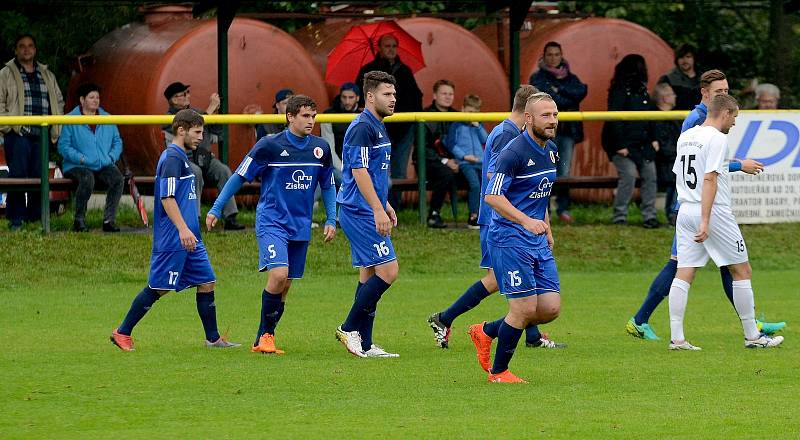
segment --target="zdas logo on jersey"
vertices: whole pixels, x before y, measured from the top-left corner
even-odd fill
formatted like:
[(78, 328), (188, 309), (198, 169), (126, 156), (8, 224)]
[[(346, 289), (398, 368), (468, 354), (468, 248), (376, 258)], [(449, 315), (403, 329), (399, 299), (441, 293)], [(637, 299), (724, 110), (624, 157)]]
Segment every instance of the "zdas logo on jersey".
[(303, 170), (295, 170), (292, 174), (292, 182), (286, 182), (285, 189), (290, 190), (307, 190), (311, 188), (312, 176), (306, 175)]
[(533, 191), (528, 197), (534, 199), (548, 197), (550, 196), (553, 184), (547, 177), (543, 177), (539, 183), (537, 191)]

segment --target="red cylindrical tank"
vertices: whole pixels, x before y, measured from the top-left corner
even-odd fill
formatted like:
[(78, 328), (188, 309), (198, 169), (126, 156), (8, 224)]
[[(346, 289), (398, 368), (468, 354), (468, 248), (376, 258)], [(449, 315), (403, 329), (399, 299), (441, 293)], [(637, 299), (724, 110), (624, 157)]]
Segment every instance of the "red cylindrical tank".
[[(157, 16), (147, 15), (145, 22), (126, 25), (106, 35), (92, 47), (93, 63), (71, 80), (70, 91), (83, 81), (93, 81), (102, 87), (101, 105), (112, 114), (164, 114), (168, 107), (162, 91), (175, 80), (191, 85), (192, 106), (202, 110), (208, 106), (210, 94), (217, 91), (217, 24), (215, 20), (196, 20), (191, 18), (190, 8), (172, 6), (159, 8)], [(294, 38), (275, 26), (251, 19), (235, 19), (229, 30), (229, 113), (240, 113), (247, 104), (260, 104), (265, 113), (271, 113), (275, 93), (285, 87), (312, 97), (322, 110), (330, 104), (321, 75), (304, 49)], [(127, 158), (135, 173), (152, 174), (164, 145), (160, 128), (155, 126), (119, 126)], [(252, 126), (232, 125), (230, 129), (229, 163), (233, 168), (251, 148), (256, 138)]]
[[(432, 89), (434, 82), (440, 79), (448, 79), (454, 82), (456, 89), (456, 99), (453, 107), (460, 108), (463, 97), (468, 94), (477, 94), (482, 98), (484, 111), (505, 111), (509, 109), (509, 88), (506, 74), (493, 52), (477, 37), (462, 27), (445, 20), (430, 18), (410, 18), (398, 20), (399, 25), (422, 43), (422, 48), (426, 66), (415, 74), (416, 80), (424, 95), (423, 102), (426, 107), (432, 100)], [(329, 52), (336, 46), (351, 27), (365, 22), (356, 20), (331, 20), (324, 23), (313, 24), (302, 28), (295, 32), (294, 36), (307, 49), (318, 68), (324, 74)], [(331, 98), (338, 93), (337, 87), (328, 85)]]
[[(652, 88), (659, 77), (674, 67), (672, 49), (658, 36), (646, 28), (624, 20), (601, 18), (589, 18), (578, 20), (545, 20), (528, 22), (524, 28), (532, 29), (520, 33), (520, 82), (527, 85), (531, 74), (535, 72), (547, 41), (555, 41), (561, 44), (564, 57), (569, 62), (571, 71), (588, 85), (588, 95), (581, 105), (581, 111), (602, 111), (607, 109), (608, 90), (615, 66), (626, 54), (639, 53), (646, 59), (649, 76), (649, 84)], [(601, 122), (584, 123), (586, 140), (576, 148), (572, 165), (572, 174), (580, 176), (597, 176), (614, 175), (615, 171), (604, 152), (600, 143)], [(496, 52), (498, 41), (496, 23), (479, 27), (473, 31)], [(503, 36), (506, 59), (509, 52), (507, 26), (503, 26)]]

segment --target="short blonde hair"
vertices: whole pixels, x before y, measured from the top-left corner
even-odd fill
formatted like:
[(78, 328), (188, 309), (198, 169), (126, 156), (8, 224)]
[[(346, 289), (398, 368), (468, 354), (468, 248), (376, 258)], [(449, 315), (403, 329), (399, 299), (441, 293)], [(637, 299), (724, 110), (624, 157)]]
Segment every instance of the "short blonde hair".
[(482, 105), (482, 101), (480, 97), (476, 95), (472, 94), (471, 94), (464, 96), (463, 102), (463, 106), (467, 106), (472, 107), (478, 109), (480, 109)]

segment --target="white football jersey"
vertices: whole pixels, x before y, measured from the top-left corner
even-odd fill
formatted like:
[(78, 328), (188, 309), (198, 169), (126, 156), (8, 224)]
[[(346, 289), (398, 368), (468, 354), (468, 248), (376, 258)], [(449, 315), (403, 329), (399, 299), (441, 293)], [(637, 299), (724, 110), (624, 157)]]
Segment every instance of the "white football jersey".
[(706, 173), (715, 172), (719, 174), (717, 181), (717, 190), (714, 205), (731, 207), (731, 199), (728, 179), (727, 152), (727, 136), (712, 126), (695, 126), (681, 134), (677, 143), (677, 155), (673, 170), (676, 175), (676, 183), (678, 199), (681, 203), (700, 203), (701, 199), (704, 177)]

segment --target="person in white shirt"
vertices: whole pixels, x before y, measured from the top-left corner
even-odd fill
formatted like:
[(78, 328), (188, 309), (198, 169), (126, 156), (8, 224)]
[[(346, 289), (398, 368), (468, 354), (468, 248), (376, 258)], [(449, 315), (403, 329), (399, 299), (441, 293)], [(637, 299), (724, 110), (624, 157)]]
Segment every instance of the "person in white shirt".
[(733, 125), (738, 114), (738, 102), (730, 95), (719, 95), (712, 98), (707, 118), (703, 125), (694, 127), (684, 132), (678, 139), (676, 160), (673, 168), (676, 178), (678, 197), (681, 204), (676, 225), (678, 268), (669, 293), (669, 307), (671, 334), (670, 350), (701, 350), (689, 343), (684, 336), (683, 322), (690, 287), (698, 267), (704, 267), (710, 257), (718, 267), (728, 266), (733, 276), (733, 299), (736, 310), (740, 317), (744, 332), (746, 348), (765, 348), (778, 346), (784, 341), (782, 336), (769, 337), (758, 331), (756, 324), (754, 298), (751, 282), (752, 272), (744, 239), (738, 226), (732, 210), (728, 177), (727, 152), (727, 134)]

